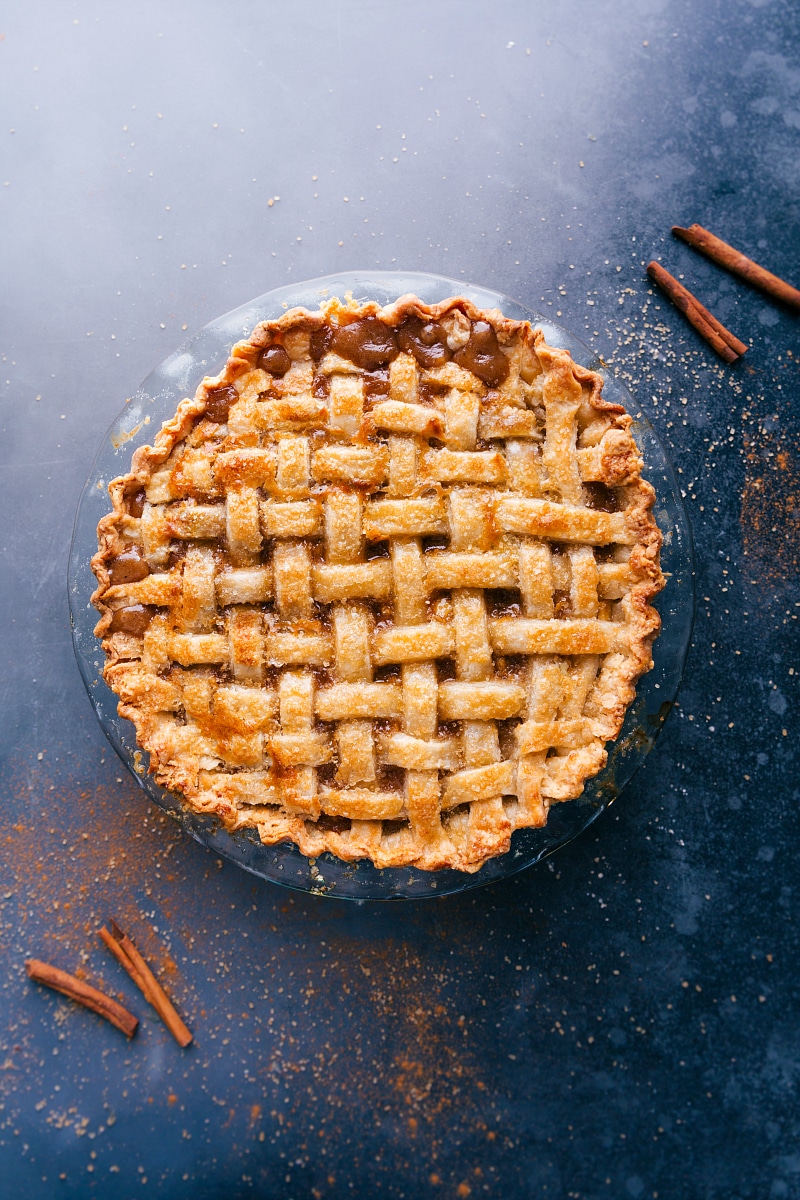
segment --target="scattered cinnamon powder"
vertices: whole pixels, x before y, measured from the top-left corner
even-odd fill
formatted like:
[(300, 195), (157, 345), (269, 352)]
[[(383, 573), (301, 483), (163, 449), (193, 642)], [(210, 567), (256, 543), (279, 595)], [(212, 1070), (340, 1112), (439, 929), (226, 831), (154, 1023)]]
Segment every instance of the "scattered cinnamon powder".
[[(357, 950), (360, 970), (359, 993), (365, 979), (374, 1027), (390, 1031), (388, 1056), (382, 1077), (370, 1083), (372, 1072), (355, 1069), (351, 1078), (342, 1079), (343, 1086), (364, 1092), (365, 1103), (376, 1103), (391, 1088), (406, 1112), (406, 1126), (412, 1138), (424, 1127), (427, 1138), (435, 1137), (453, 1121), (478, 1129), (488, 1085), (472, 1054), (469, 1024), (456, 1007), (458, 996), (443, 984), (440, 989), (414, 944), (389, 938), (382, 943), (359, 944)], [(335, 980), (338, 974), (345, 994), (356, 987), (352, 979), (355, 946), (352, 941), (326, 931), (325, 938), (332, 962), (326, 963), (326, 974)], [(478, 952), (467, 936), (457, 949), (462, 963)]]
[(741, 521), (744, 549), (748, 562), (744, 567), (758, 572), (758, 577), (773, 585), (798, 576), (800, 569), (800, 465), (796, 450), (787, 446), (781, 433), (771, 433), (763, 429), (759, 431), (744, 429), (745, 479), (741, 501)]
[[(155, 970), (175, 988), (177, 966), (158, 931), (144, 914), (154, 887), (173, 878), (172, 852), (187, 839), (168, 817), (156, 809), (125, 774), (121, 784), (85, 786), (71, 776), (70, 763), (59, 762), (57, 771), (46, 761), (32, 763), (10, 762), (6, 788), (15, 798), (14, 810), (30, 812), (29, 820), (7, 827), (0, 835), (0, 869), (4, 883), (0, 907), (0, 937), (7, 947), (12, 938), (26, 954), (40, 956), (82, 977), (85, 973), (81, 964), (91, 957), (93, 979), (114, 996), (121, 995), (119, 971), (96, 946), (96, 931), (112, 911), (130, 930)], [(160, 910), (183, 927), (191, 925), (193, 901), (180, 887), (167, 888), (171, 907), (168, 915), (162, 899)]]
[[(112, 912), (131, 934), (159, 975), (165, 974), (183, 1009), (205, 1023), (204, 1038), (211, 1036), (201, 996), (185, 998), (186, 983), (165, 946), (154, 910), (170, 922), (172, 937), (206, 946), (209, 963), (220, 950), (209, 943), (208, 914), (198, 913), (195, 891), (184, 886), (184, 858), (201, 852), (180, 828), (154, 806), (124, 774), (121, 783), (82, 786), (69, 759), (56, 764), (46, 761), (12, 763), (7, 784), (18, 812), (29, 812), (31, 817), (0, 834), (0, 869), (6, 882), (0, 905), (0, 942), (19, 955), (35, 953), (80, 974), (84, 961), (91, 969), (92, 979), (114, 996), (125, 997), (127, 982), (97, 944), (96, 930)], [(483, 1098), (488, 1088), (472, 1057), (469, 1024), (457, 1009), (457, 992), (449, 988), (447, 971), (432, 973), (429, 958), (411, 943), (387, 938), (372, 944), (342, 931), (343, 908), (316, 904), (313, 917), (325, 940), (326, 954), (309, 971), (297, 1000), (316, 1009), (316, 1022), (328, 1020), (322, 998), (329, 987), (369, 1012), (368, 1026), (392, 1031), (380, 1069), (364, 1070), (361, 1059), (345, 1067), (338, 1055), (314, 1049), (315, 1037), (299, 1037), (292, 1021), (271, 1024), (258, 1074), (276, 1083), (307, 1071), (336, 1107), (349, 1108), (352, 1091), (359, 1091), (367, 1108), (392, 1093), (404, 1110), (408, 1132), (436, 1139), (449, 1124), (484, 1128)], [(449, 947), (457, 943), (461, 964), (478, 954), (469, 935), (448, 927)], [(247, 1109), (249, 1127), (273, 1126), (276, 1116), (251, 1103)], [(267, 1020), (270, 984), (253, 1013), (242, 1011), (241, 1018)], [(281, 910), (291, 930), (297, 923), (294, 898), (288, 896)], [(281, 978), (285, 983), (287, 946), (280, 936), (271, 948), (282, 961)], [(295, 1116), (291, 1107), (281, 1115), (290, 1122)], [(209, 870), (217, 872), (217, 860), (209, 857)], [(266, 945), (273, 941), (265, 928)], [(320, 985), (319, 972), (329, 981)]]

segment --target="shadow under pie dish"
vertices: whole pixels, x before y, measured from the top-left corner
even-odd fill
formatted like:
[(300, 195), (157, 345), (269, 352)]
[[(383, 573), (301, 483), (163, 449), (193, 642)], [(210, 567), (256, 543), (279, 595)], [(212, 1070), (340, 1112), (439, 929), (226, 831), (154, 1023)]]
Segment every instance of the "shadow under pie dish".
[(369, 859), (377, 866), (471, 871), (508, 850), (513, 829), (543, 826), (551, 803), (576, 797), (606, 762), (605, 742), (617, 736), (640, 675), (650, 667), (659, 618), (649, 602), (662, 585), (653, 499), (624, 409), (602, 399), (602, 379), (547, 343), (540, 331), (459, 297), (431, 305), (406, 295), (388, 307), (330, 300), (317, 312), (293, 309), (235, 345), (221, 375), (207, 379), (109, 489), (114, 511), (100, 521), (95, 570), (106, 681), (115, 691), (160, 784), (180, 794), (192, 811), (216, 815), (230, 828), (254, 827), (266, 845), (291, 839), (309, 857), (327, 851), (346, 861)]

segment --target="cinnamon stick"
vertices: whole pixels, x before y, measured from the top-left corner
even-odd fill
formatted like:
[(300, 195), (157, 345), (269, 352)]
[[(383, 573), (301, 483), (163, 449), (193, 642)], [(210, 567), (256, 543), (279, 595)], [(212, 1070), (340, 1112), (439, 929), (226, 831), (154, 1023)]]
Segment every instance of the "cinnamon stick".
[(103, 1017), (124, 1033), (128, 1038), (132, 1038), (139, 1024), (138, 1019), (121, 1005), (103, 993), (64, 971), (37, 959), (27, 959), (25, 965), (28, 975), (34, 981), (57, 991), (84, 1007)]
[(101, 939), (140, 990), (147, 1001), (157, 1012), (170, 1032), (181, 1047), (187, 1047), (193, 1039), (193, 1035), (179, 1016), (172, 1003), (158, 982), (147, 964), (129, 937), (123, 933), (114, 920), (109, 919), (110, 931), (104, 926), (98, 931)]
[(796, 309), (800, 309), (800, 291), (779, 277), (773, 274), (701, 226), (694, 224), (687, 228), (672, 226), (673, 234), (708, 257), (722, 267), (737, 275), (774, 298)]
[(747, 351), (747, 346), (738, 339), (708, 310), (698, 301), (696, 297), (658, 263), (653, 260), (647, 267), (647, 274), (661, 287), (676, 306), (687, 318), (695, 329), (723, 359), (731, 364)]

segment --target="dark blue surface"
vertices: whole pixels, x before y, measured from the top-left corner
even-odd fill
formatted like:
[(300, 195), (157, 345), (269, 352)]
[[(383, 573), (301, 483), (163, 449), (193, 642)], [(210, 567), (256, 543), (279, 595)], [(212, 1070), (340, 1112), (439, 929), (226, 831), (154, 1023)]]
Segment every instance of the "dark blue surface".
[[(800, 281), (800, 62), (797, 7), (787, 1), (561, 3), (369, 3), (64, 5), (33, 1), (4, 7), (0, 59), (5, 87), (0, 218), (6, 284), (1, 337), (4, 506), (0, 944), (0, 1157), (3, 1197), (335, 1197), (791, 1197), (800, 1196), (796, 736), (798, 620), (797, 319), (670, 238), (669, 226), (699, 221), (796, 284)], [(193, 329), (272, 286), (353, 267), (421, 269), (481, 281), (555, 317), (598, 350), (633, 390), (680, 470), (698, 555), (698, 621), (680, 700), (645, 768), (599, 824), (545, 865), (485, 890), (402, 908), (359, 906), (287, 893), (217, 860), (152, 809), (106, 747), (72, 658), (64, 583), (72, 517), (97, 444), (126, 394)], [(113, 913), (166, 979), (197, 1043), (181, 1053), (96, 938), (95, 929)], [(135, 1041), (27, 982), (22, 963), (34, 954), (118, 993), (143, 1020)], [(643, 266), (657, 256), (752, 348), (734, 368), (724, 366), (648, 283)]]

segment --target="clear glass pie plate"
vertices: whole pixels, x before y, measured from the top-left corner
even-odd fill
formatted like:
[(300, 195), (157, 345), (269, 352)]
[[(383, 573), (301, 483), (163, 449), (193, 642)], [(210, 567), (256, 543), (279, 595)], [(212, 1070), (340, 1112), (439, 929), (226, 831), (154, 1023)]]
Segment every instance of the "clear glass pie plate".
[[(581, 833), (614, 801), (648, 754), (671, 707), (679, 685), (693, 621), (694, 593), (691, 535), (672, 468), (660, 440), (622, 384), (606, 374), (596, 355), (566, 330), (500, 293), (429, 273), (365, 272), (342, 273), (275, 289), (206, 325), (150, 374), (116, 418), (101, 445), (78, 505), (69, 564), (69, 597), (75, 654), (87, 691), (106, 736), (147, 795), (202, 844), (254, 874), (290, 888), (355, 900), (395, 900), (436, 896), (470, 889), (503, 878), (541, 860)], [(610, 747), (607, 767), (587, 785), (582, 798), (553, 805), (546, 828), (515, 832), (509, 853), (487, 862), (475, 875), (447, 869), (433, 874), (412, 868), (377, 869), (368, 861), (347, 864), (327, 854), (312, 863), (291, 843), (263, 846), (254, 830), (230, 834), (216, 820), (194, 814), (183, 806), (179, 797), (160, 788), (147, 772), (147, 756), (137, 748), (133, 726), (117, 714), (117, 699), (102, 679), (103, 654), (93, 632), (98, 616), (89, 599), (96, 585), (89, 561), (97, 547), (97, 521), (109, 511), (107, 483), (128, 470), (133, 450), (151, 441), (185, 396), (192, 396), (203, 376), (220, 371), (234, 342), (249, 334), (255, 325), (298, 305), (315, 310), (324, 299), (350, 291), (358, 301), (372, 299), (385, 304), (408, 292), (431, 304), (452, 295), (465, 295), (481, 308), (500, 308), (508, 318), (527, 319), (543, 329), (549, 343), (568, 349), (576, 361), (605, 375), (605, 397), (621, 402), (635, 418), (634, 433), (645, 461), (645, 474), (657, 491), (656, 518), (664, 536), (662, 563), (668, 584), (656, 601), (664, 626), (654, 648), (654, 669), (642, 679), (617, 742)]]

